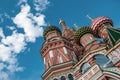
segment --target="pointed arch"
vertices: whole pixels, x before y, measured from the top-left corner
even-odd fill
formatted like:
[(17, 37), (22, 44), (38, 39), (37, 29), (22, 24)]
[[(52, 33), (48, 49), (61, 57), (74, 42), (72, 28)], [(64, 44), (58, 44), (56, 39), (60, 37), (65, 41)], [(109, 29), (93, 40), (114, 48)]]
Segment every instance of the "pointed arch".
[(109, 80), (115, 80), (115, 79), (111, 77), (107, 77), (107, 76), (105, 77)]

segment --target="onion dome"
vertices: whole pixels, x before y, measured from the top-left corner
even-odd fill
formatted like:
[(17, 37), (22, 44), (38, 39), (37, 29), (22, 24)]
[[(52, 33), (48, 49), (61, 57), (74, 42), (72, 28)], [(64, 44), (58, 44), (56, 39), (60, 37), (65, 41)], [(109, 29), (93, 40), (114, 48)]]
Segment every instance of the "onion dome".
[(100, 17), (93, 19), (92, 22), (91, 27), (94, 33), (97, 34), (97, 30), (99, 26), (105, 23), (111, 23), (109, 24), (113, 25), (113, 23), (111, 19), (107, 17), (103, 16), (100, 16)]
[(92, 29), (86, 26), (85, 26), (78, 28), (75, 33), (74, 38), (77, 44), (80, 45), (80, 39), (84, 34), (89, 33), (93, 33)]
[(43, 33), (44, 38), (46, 38), (46, 37), (49, 32), (56, 31), (61, 34), (61, 32), (59, 28), (55, 26), (51, 26), (51, 25), (45, 29)]

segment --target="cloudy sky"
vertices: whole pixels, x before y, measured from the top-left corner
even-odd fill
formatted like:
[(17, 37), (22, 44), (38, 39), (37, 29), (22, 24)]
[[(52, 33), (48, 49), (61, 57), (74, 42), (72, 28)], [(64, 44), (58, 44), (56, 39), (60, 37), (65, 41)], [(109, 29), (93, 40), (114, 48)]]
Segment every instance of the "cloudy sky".
[(56, 25), (57, 26), (61, 29), (60, 25), (59, 24), (59, 20), (61, 19), (65, 20), (67, 25), (72, 28), (73, 27), (75, 28), (74, 23), (78, 26), (82, 26), (86, 25), (89, 26), (91, 22), (86, 16), (87, 15), (92, 16), (90, 17), (95, 18), (99, 16), (106, 16), (110, 17), (113, 21), (115, 27), (120, 27), (120, 1), (118, 0), (68, 0), (1, 0), (0, 5), (0, 80), (42, 80), (41, 76), (44, 71), (43, 63), (43, 59), (41, 58), (40, 51), (43, 41), (44, 41), (42, 36), (44, 28), (46, 28), (48, 23), (52, 25)]

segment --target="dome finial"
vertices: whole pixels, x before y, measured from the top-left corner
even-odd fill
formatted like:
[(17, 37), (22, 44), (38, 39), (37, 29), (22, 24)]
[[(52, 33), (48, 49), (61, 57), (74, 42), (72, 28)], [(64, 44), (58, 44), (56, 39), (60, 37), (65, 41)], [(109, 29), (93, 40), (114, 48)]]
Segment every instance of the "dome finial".
[(77, 30), (78, 28), (78, 27), (75, 23), (74, 25)]
[(62, 23), (65, 27), (66, 26), (65, 21), (61, 19), (60, 18), (59, 24), (62, 25)]
[(92, 18), (88, 15), (85, 16), (92, 21), (93, 21), (93, 18)]
[(60, 20), (59, 23), (62, 27), (63, 30), (67, 29), (67, 27), (64, 20)]
[(50, 22), (48, 22), (48, 26), (51, 26)]

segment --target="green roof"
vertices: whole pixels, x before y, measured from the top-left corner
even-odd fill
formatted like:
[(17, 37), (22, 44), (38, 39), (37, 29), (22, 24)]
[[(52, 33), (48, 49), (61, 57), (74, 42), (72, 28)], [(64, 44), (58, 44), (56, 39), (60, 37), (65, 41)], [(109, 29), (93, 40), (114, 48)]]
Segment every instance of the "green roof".
[(45, 39), (47, 34), (47, 33), (52, 31), (56, 31), (60, 33), (61, 35), (61, 32), (59, 28), (55, 26), (50, 26), (52, 25), (49, 26), (44, 30), (43, 35)]
[[(102, 69), (104, 73), (105, 72), (111, 73), (115, 75), (120, 76), (120, 73), (116, 71), (112, 70), (112, 68), (103, 69), (105, 68)], [(113, 67), (113, 69), (114, 69), (114, 68)]]
[(107, 27), (106, 29), (108, 33), (108, 37), (110, 42), (112, 45), (113, 46), (117, 44), (119, 41), (120, 43), (120, 30), (112, 28)]
[(78, 28), (75, 33), (74, 38), (76, 42), (76, 43), (80, 45), (80, 41), (79, 41), (82, 36), (87, 33), (93, 33), (92, 29), (91, 28), (87, 26), (83, 26), (83, 27)]

